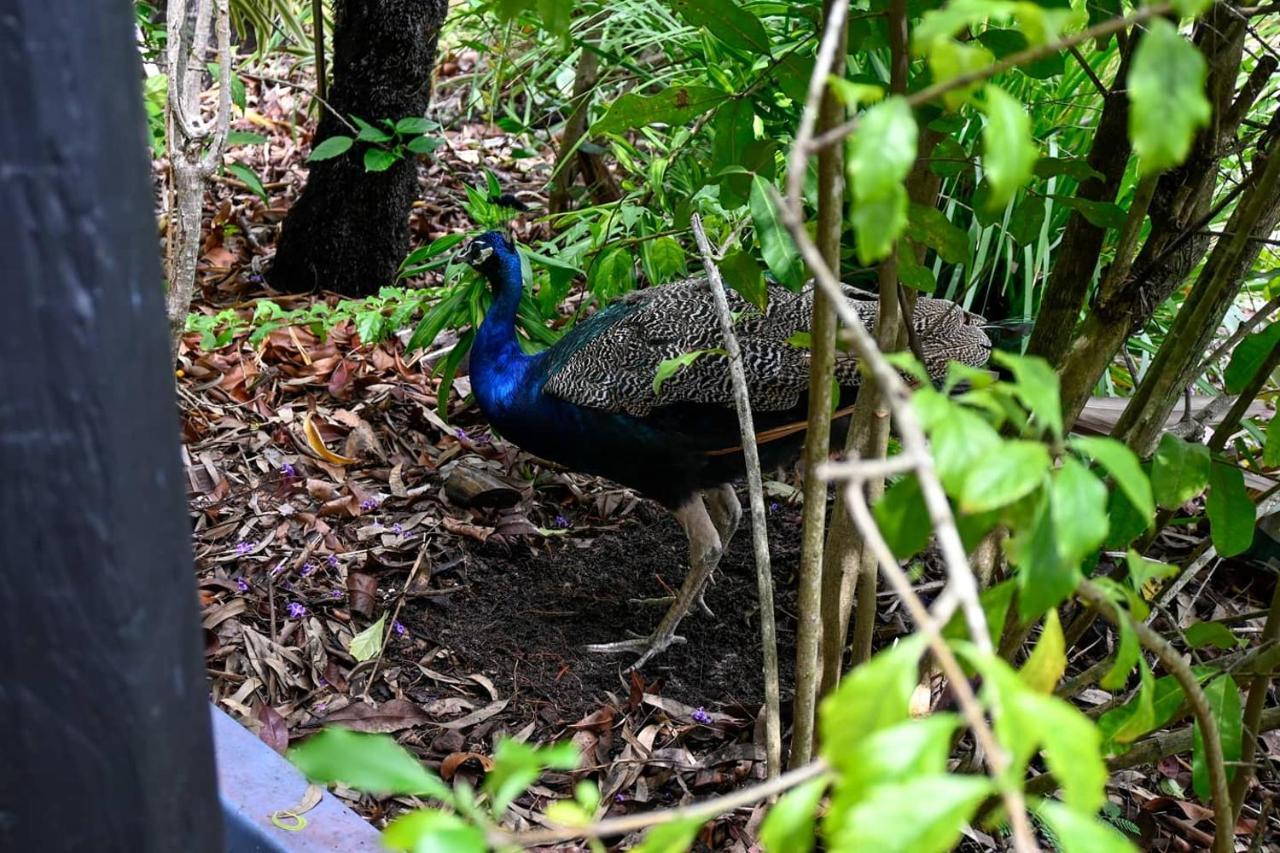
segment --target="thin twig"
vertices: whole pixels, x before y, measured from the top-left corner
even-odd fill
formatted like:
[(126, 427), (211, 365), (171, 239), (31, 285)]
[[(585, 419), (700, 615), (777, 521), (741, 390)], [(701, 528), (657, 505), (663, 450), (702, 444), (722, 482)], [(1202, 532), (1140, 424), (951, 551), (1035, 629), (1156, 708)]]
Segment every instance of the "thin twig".
[(427, 552), (427, 545), (423, 544), (420, 548), (402, 591), (391, 614), (391, 618), (385, 627), (371, 673), (366, 681), (365, 687), (362, 693), (362, 700), (367, 701), (369, 697), (369, 691), (373, 684), (383, 659), (386, 647), (386, 639), (393, 632), (398, 619), (399, 613), (416, 579)]
[(1100, 612), (1107, 620), (1118, 626), (1124, 621), (1136, 633), (1141, 644), (1156, 655), (1166, 669), (1178, 682), (1200, 728), (1216, 818), (1214, 853), (1231, 853), (1233, 849), (1234, 825), (1232, 803), (1227, 778), (1220, 736), (1206, 696), (1188, 661), (1163, 637), (1148, 625), (1122, 610), (1093, 582), (1085, 580), (1077, 588), (1077, 595)]
[(756, 564), (765, 683), (766, 749), (768, 778), (775, 778), (781, 773), (781, 737), (779, 667), (774, 605), (774, 595), (761, 471), (753, 418), (740, 345), (733, 330), (733, 322), (722, 279), (699, 215), (693, 214), (691, 223), (715, 303), (726, 352), (741, 435), (744, 461), (746, 467), (751, 515), (753, 548)]
[(551, 844), (581, 838), (598, 838), (624, 835), (661, 824), (699, 818), (707, 820), (748, 805), (763, 801), (799, 785), (827, 774), (830, 768), (824, 760), (819, 759), (809, 764), (789, 771), (775, 778), (727, 795), (680, 808), (656, 810), (607, 819), (582, 827), (556, 827), (517, 833), (495, 831), (491, 841), (495, 844), (514, 844), (526, 847)]

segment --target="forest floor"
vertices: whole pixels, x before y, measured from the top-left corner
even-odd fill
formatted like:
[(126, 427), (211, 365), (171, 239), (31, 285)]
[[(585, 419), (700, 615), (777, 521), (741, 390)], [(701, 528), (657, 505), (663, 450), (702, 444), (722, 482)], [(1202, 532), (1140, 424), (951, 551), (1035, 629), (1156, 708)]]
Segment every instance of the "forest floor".
[[(348, 321), (322, 340), (305, 327), (279, 328), (251, 346), (248, 328), (218, 349), (203, 350), (195, 333), (182, 343), (179, 391), (210, 688), (214, 699), (278, 750), (328, 724), (392, 734), (448, 779), (479, 779), (499, 734), (540, 742), (572, 738), (587, 758), (579, 775), (549, 774), (515, 808), (516, 821), (535, 826), (550, 799), (570, 796), (576, 778), (595, 778), (612, 813), (669, 805), (728, 790), (764, 776), (759, 621), (749, 535), (738, 534), (706, 599), (715, 616), (692, 614), (680, 628), (686, 639), (636, 675), (625, 673), (629, 658), (588, 655), (581, 646), (650, 631), (663, 609), (631, 601), (663, 595), (680, 586), (686, 566), (686, 538), (669, 514), (610, 483), (544, 468), (489, 432), (478, 412), (454, 392), (441, 417), (429, 354), (415, 361), (403, 350), (408, 331), (376, 346), (363, 345)], [(215, 183), (206, 199), (208, 227), (194, 312), (213, 314), (232, 307), (247, 318), (267, 292), (260, 275), (284, 213), (302, 185), (309, 124), (296, 114), (306, 97), (283, 86), (263, 85), (250, 92), (251, 117), (235, 124), (270, 141), (230, 152), (255, 170), (271, 193), (269, 205), (233, 177)], [(424, 194), (412, 217), (415, 245), (469, 227), (459, 208), (464, 183), (479, 185), (490, 167), (509, 191), (538, 200), (550, 170), (550, 146), (516, 160), (511, 154), (528, 144), (481, 125), (459, 125), (444, 131), (449, 144), (419, 170)], [(1170, 759), (1112, 777), (1113, 818), (1147, 849), (1196, 850), (1212, 838), (1212, 816), (1191, 794), (1189, 761)], [(776, 483), (768, 523), (776, 582), (784, 703), (790, 692), (799, 514), (790, 473)], [(1219, 564), (1171, 605), (1180, 620), (1230, 617), (1262, 607), (1258, 575), (1240, 564)], [(467, 505), (446, 485), (463, 467), (480, 468), (506, 485), (516, 503), (504, 509)], [(700, 840), (711, 850), (748, 850), (758, 811), (735, 814), (706, 828)], [(381, 654), (360, 663), (350, 653), (351, 638), (385, 614), (391, 626)], [(337, 792), (378, 825), (415, 801), (373, 798), (340, 788)], [(876, 633), (880, 647), (909, 630), (893, 595), (884, 594)], [(1265, 772), (1240, 828), (1244, 845), (1277, 778)], [(1165, 537), (1171, 560), (1192, 552), (1204, 534), (1193, 529)], [(1105, 632), (1070, 665), (1077, 673), (1109, 653)], [(1087, 707), (1103, 707), (1113, 697), (1094, 687), (1076, 698)], [(936, 587), (936, 568), (925, 561), (915, 579), (924, 593)], [(999, 838), (972, 830), (972, 849), (1000, 849)], [(922, 711), (946, 699), (936, 687), (919, 697)], [(1280, 761), (1280, 739), (1267, 737), (1268, 761)], [(466, 68), (466, 57), (444, 57), (441, 70)], [(336, 295), (281, 298), (290, 307)]]

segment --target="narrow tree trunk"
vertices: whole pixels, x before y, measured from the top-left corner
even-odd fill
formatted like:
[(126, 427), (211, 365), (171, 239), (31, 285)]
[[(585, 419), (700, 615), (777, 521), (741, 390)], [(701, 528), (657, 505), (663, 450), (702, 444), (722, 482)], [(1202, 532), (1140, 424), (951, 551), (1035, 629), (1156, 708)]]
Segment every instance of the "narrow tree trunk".
[[(365, 295), (393, 282), (400, 263), (408, 250), (410, 206), (418, 193), (416, 162), (411, 155), (381, 172), (366, 172), (363, 163), (366, 146), (359, 142), (342, 156), (311, 164), (307, 186), (286, 217), (269, 279), (273, 286), (291, 293), (323, 288), (350, 295)], [(447, 11), (447, 0), (337, 0), (334, 15), (334, 60), (329, 102), (345, 117), (355, 116), (369, 122), (423, 116), (428, 106), (438, 37)], [(313, 144), (336, 135), (351, 135), (343, 121), (325, 109)]]

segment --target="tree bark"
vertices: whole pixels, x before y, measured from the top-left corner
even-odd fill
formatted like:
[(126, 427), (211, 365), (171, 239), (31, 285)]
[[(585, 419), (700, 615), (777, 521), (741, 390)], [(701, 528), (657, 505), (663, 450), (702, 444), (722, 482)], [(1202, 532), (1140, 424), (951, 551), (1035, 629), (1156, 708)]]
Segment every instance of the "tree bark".
[[(286, 218), (269, 278), (272, 286), (287, 292), (304, 292), (320, 288), (355, 296), (370, 294), (393, 282), (409, 243), (408, 215), (418, 190), (415, 158), (411, 154), (382, 172), (365, 172), (363, 161), (366, 145), (358, 142), (344, 155), (312, 164), (307, 185)], [(328, 100), (344, 119), (353, 115), (370, 122), (424, 115), (430, 100), (431, 78), (439, 33), (447, 11), (447, 0), (337, 0), (335, 9), (333, 79)], [(343, 121), (326, 108), (313, 141), (314, 145), (336, 135), (352, 135)]]

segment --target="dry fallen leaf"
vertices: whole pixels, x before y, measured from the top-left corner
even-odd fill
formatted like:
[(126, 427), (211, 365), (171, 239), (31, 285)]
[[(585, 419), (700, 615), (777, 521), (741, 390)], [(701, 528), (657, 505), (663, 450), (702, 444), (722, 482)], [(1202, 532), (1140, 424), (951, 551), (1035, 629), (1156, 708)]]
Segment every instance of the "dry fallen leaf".
[(322, 459), (332, 464), (344, 466), (354, 464), (356, 460), (336, 454), (327, 448), (312, 420), (311, 413), (309, 412), (303, 416), (303, 430), (309, 447)]
[(383, 733), (391, 733), (430, 722), (428, 715), (417, 705), (405, 699), (392, 699), (377, 707), (364, 703), (355, 703), (329, 715), (321, 721), (322, 725), (338, 725), (360, 732)]

